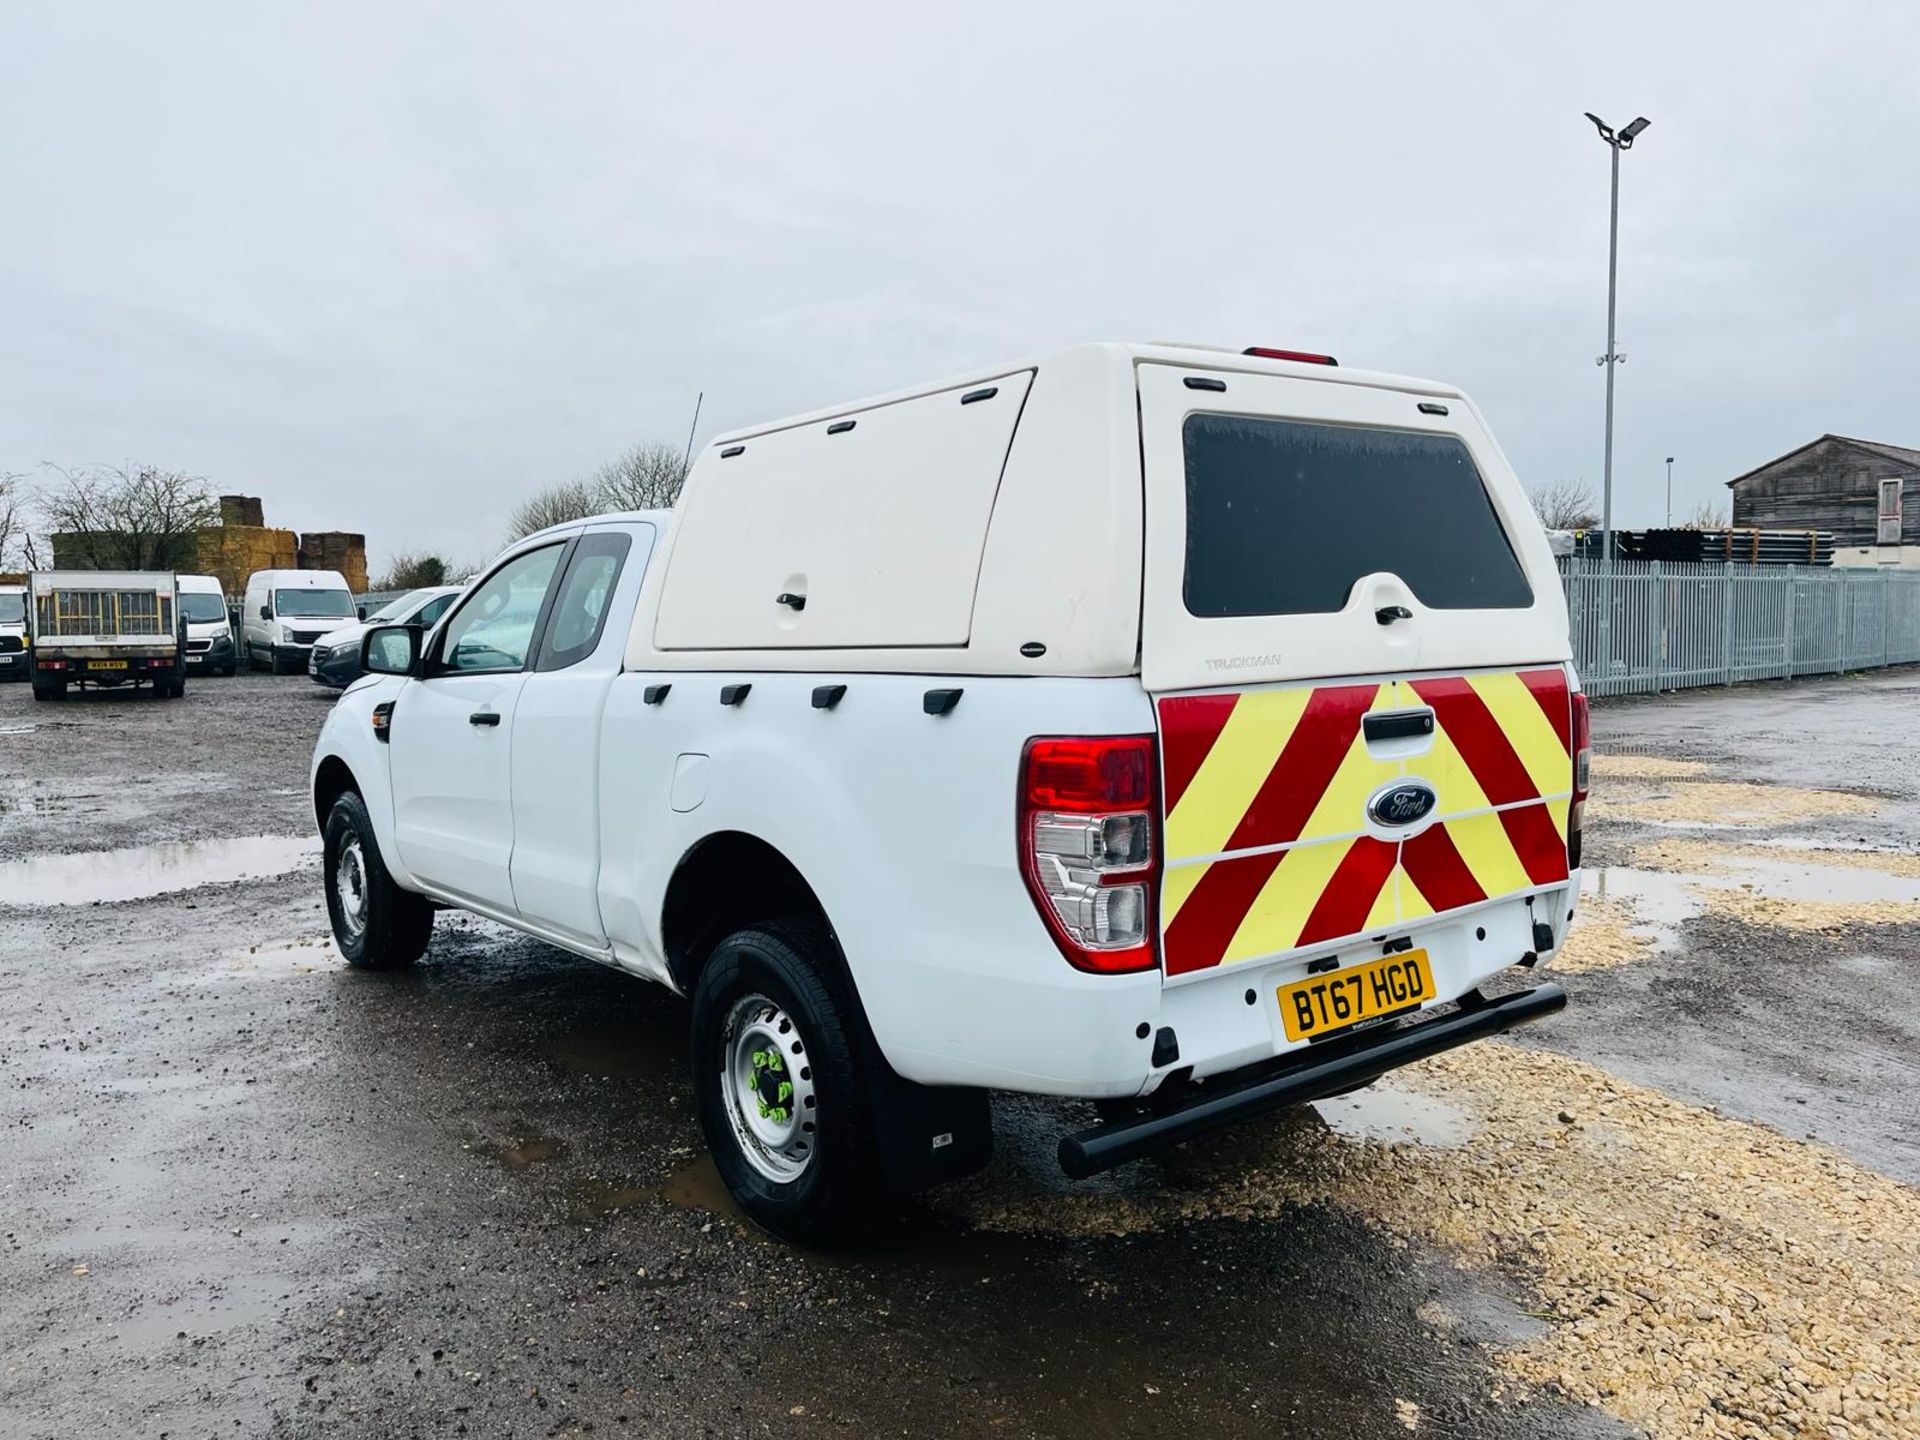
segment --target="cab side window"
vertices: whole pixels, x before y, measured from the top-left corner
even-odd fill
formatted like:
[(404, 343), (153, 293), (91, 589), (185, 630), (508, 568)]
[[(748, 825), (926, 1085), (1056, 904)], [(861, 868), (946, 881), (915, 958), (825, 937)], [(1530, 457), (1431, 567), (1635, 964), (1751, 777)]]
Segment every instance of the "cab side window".
[(437, 597), (422, 607), (409, 623), (429, 629), (440, 619), (458, 596), (450, 594)]
[(596, 649), (603, 633), (612, 596), (631, 548), (630, 539), (625, 533), (589, 533), (578, 542), (561, 582), (534, 669), (541, 672), (563, 669), (584, 659)]
[(445, 628), (435, 673), (500, 673), (524, 669), (542, 606), (565, 546), (558, 542), (516, 557), (486, 579), (468, 595)]

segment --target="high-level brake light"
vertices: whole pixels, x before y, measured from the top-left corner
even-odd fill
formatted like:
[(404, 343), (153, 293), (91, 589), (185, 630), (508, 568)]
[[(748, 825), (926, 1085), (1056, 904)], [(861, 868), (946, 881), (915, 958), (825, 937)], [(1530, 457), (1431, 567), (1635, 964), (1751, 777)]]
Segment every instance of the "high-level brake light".
[(1276, 348), (1255, 346), (1246, 348), (1242, 353), (1247, 356), (1330, 366), (1337, 366), (1338, 362), (1332, 355)]
[(1042, 918), (1068, 962), (1084, 970), (1113, 973), (1151, 969), (1157, 963), (1151, 942), (1157, 857), (1153, 811), (1156, 761), (1153, 736), (1034, 739), (1025, 747), (1019, 799), (1018, 842), (1023, 874)]

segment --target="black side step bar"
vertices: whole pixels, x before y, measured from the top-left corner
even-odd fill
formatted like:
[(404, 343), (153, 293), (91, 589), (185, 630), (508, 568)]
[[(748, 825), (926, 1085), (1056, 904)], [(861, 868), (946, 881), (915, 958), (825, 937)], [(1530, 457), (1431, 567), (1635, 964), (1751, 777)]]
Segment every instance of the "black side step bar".
[(1484, 1000), (1475, 992), (1462, 1000), (1461, 1008), (1440, 1017), (1356, 1037), (1346, 1045), (1330, 1040), (1337, 1053), (1311, 1052), (1302, 1062), (1235, 1084), (1201, 1086), (1192, 1099), (1169, 1110), (1104, 1122), (1060, 1139), (1058, 1160), (1067, 1177), (1083, 1179), (1171, 1146), (1276, 1109), (1318, 1099), (1370, 1082), (1393, 1069), (1548, 1016), (1564, 1009), (1568, 998), (1562, 986), (1550, 983)]

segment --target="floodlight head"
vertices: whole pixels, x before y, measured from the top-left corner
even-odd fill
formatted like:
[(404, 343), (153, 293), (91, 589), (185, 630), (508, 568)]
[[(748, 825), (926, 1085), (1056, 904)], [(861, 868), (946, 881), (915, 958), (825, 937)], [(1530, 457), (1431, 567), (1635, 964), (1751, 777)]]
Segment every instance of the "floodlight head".
[(1594, 124), (1601, 138), (1612, 145), (1615, 141), (1614, 131), (1596, 115), (1591, 112), (1585, 112), (1585, 117)]
[(1643, 116), (1637, 117), (1619, 132), (1619, 143), (1622, 148), (1630, 148), (1637, 136), (1650, 126), (1650, 121)]

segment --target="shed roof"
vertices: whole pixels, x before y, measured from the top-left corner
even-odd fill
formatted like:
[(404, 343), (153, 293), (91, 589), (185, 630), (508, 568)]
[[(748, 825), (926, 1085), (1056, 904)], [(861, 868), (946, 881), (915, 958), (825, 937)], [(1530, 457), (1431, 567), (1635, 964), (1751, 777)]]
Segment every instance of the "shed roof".
[(1830, 441), (1904, 464), (1910, 464), (1920, 469), (1920, 450), (1828, 433), (1750, 470), (1726, 482), (1729, 489), (1786, 460), (1792, 459), (1818, 444)]

